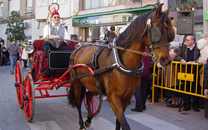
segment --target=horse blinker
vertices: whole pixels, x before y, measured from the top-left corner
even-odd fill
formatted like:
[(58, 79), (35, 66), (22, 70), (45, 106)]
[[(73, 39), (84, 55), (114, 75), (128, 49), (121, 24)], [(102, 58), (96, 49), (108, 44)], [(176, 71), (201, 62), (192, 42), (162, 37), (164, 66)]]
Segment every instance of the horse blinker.
[(161, 33), (158, 27), (153, 27), (152, 29), (151, 27), (151, 31), (152, 37), (151, 35), (152, 42), (158, 42), (161, 38)]

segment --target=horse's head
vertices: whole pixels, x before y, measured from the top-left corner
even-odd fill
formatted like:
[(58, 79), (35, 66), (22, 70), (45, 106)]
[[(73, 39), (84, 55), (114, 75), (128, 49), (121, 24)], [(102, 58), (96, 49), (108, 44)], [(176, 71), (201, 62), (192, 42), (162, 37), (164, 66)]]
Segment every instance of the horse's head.
[(160, 4), (156, 10), (155, 12), (149, 13), (149, 15), (147, 17), (147, 30), (144, 37), (145, 37), (145, 42), (142, 42), (146, 45), (149, 46), (150, 50), (153, 55), (153, 60), (156, 62), (157, 66), (161, 66), (163, 67), (169, 64), (170, 63), (169, 48), (169, 42), (173, 41), (173, 40), (175, 36), (174, 30), (171, 22), (169, 18), (169, 14), (170, 8), (163, 12), (161, 11), (162, 9), (162, 5), (164, 4)]

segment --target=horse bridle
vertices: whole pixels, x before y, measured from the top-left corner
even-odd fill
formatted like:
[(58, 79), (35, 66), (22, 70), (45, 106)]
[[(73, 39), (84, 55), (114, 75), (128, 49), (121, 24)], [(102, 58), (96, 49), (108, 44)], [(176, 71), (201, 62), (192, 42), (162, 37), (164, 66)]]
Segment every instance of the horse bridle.
[[(152, 20), (152, 15), (155, 13), (153, 12), (148, 16), (147, 23), (147, 29), (149, 41), (149, 45), (150, 51), (152, 55), (152, 60), (154, 61), (158, 59), (157, 53), (153, 50), (156, 48), (158, 48), (164, 46), (169, 46), (169, 42), (167, 43), (157, 44), (159, 45), (154, 45), (152, 44), (158, 42), (161, 38), (161, 32), (159, 28), (158, 29), (157, 25), (154, 27), (152, 27), (152, 23), (155, 22), (159, 21), (160, 20), (159, 18), (157, 19)], [(166, 25), (167, 27), (167, 24)]]

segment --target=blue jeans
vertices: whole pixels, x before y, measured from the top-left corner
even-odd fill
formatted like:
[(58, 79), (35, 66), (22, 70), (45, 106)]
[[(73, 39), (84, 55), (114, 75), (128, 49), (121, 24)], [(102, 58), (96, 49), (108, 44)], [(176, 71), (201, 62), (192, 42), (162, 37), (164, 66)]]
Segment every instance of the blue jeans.
[(16, 66), (17, 56), (9, 56), (10, 60), (10, 72), (14, 72), (15, 64)]

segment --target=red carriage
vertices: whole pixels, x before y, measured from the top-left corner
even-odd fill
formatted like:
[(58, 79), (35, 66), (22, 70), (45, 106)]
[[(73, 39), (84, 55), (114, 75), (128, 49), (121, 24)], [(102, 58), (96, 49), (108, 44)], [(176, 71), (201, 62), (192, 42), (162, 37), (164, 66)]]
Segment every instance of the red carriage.
[[(34, 51), (31, 55), (34, 57), (31, 70), (25, 77), (24, 79), (23, 74), (23, 73), (21, 65), (19, 61), (16, 63), (15, 72), (15, 84), (18, 102), (20, 108), (25, 110), (25, 114), (28, 121), (30, 122), (33, 120), (35, 111), (35, 99), (38, 98), (43, 98), (62, 97), (67, 96), (70, 88), (71, 82), (71, 78), (69, 73), (71, 69), (68, 69), (69, 63), (69, 58), (75, 44), (73, 43), (69, 47), (71, 51), (62, 51), (64, 50), (58, 51), (50, 51), (49, 53), (49, 57), (45, 58), (44, 53), (41, 48), (42, 44), (43, 44), (43, 40), (35, 40), (33, 43)], [(91, 107), (93, 116), (94, 115), (98, 114), (101, 108), (102, 103), (102, 99), (101, 95), (97, 95), (99, 96), (94, 96), (91, 101)], [(66, 93), (59, 95), (50, 94), (49, 91), (52, 90), (57, 89), (60, 87), (65, 87), (66, 89)], [(73, 66), (73, 68), (80, 67), (86, 67), (86, 65), (82, 64), (78, 65)], [(89, 67), (87, 67), (87, 68), (92, 75), (94, 74), (93, 70)], [(86, 109), (88, 109), (88, 107), (85, 99), (84, 101)], [(39, 91), (39, 95), (35, 95), (35, 91)]]
[[(127, 27), (125, 31), (120, 34), (116, 40), (107, 45), (103, 45), (104, 49), (96, 47), (99, 45), (87, 45), (75, 50), (70, 57), (70, 67), (68, 70), (68, 63), (66, 63), (66, 70), (57, 70), (56, 62), (52, 62), (54, 59), (50, 59), (50, 55), (58, 53), (60, 52), (50, 52), (47, 62), (46, 63), (43, 57), (43, 61), (37, 60), (40, 56), (44, 57), (41, 51), (36, 48), (33, 64), (32, 71), (25, 77), (24, 84), (23, 81), (22, 71), (19, 62), (17, 62), (15, 74), (16, 86), (18, 101), (21, 108), (25, 107), (26, 116), (28, 121), (31, 121), (34, 115), (34, 98), (57, 97), (57, 95), (51, 96), (47, 91), (55, 88), (64, 87), (70, 88), (68, 96), (72, 106), (76, 106), (79, 114), (79, 120), (80, 130), (84, 130), (91, 125), (91, 122), (93, 118), (93, 104), (96, 104), (96, 101), (90, 106), (90, 101), (94, 101), (93, 99), (97, 94), (101, 95), (102, 94), (107, 96), (107, 99), (116, 117), (116, 130), (120, 130), (121, 127), (124, 130), (130, 130), (130, 127), (125, 117), (124, 113), (134, 93), (140, 85), (141, 81), (140, 75), (144, 69), (144, 66), (141, 60), (143, 55), (148, 55), (142, 51), (144, 51), (146, 46), (149, 48), (151, 53), (149, 54), (158, 66), (166, 67), (170, 63), (169, 48), (169, 42), (173, 41), (174, 37), (174, 30), (168, 15), (169, 15), (170, 8), (163, 12), (162, 11), (162, 3), (153, 11), (142, 14), (138, 17)], [(92, 109), (88, 109), (87, 119), (84, 123), (81, 112), (81, 105), (83, 97), (83, 94), (86, 94), (87, 106)], [(99, 112), (102, 100), (100, 95), (97, 110)], [(41, 96), (35, 96), (34, 90), (39, 90)], [(42, 91), (46, 91), (46, 94), (43, 94)], [(38, 86), (34, 89), (34, 84)], [(85, 93), (86, 89), (90, 90), (86, 93)], [(58, 95), (62, 97), (67, 95)], [(36, 68), (36, 64), (40, 66)], [(88, 66), (92, 66), (93, 70)], [(55, 69), (53, 71), (53, 65)], [(33, 42), (34, 48), (35, 46)], [(43, 64), (47, 63), (47, 65)]]

